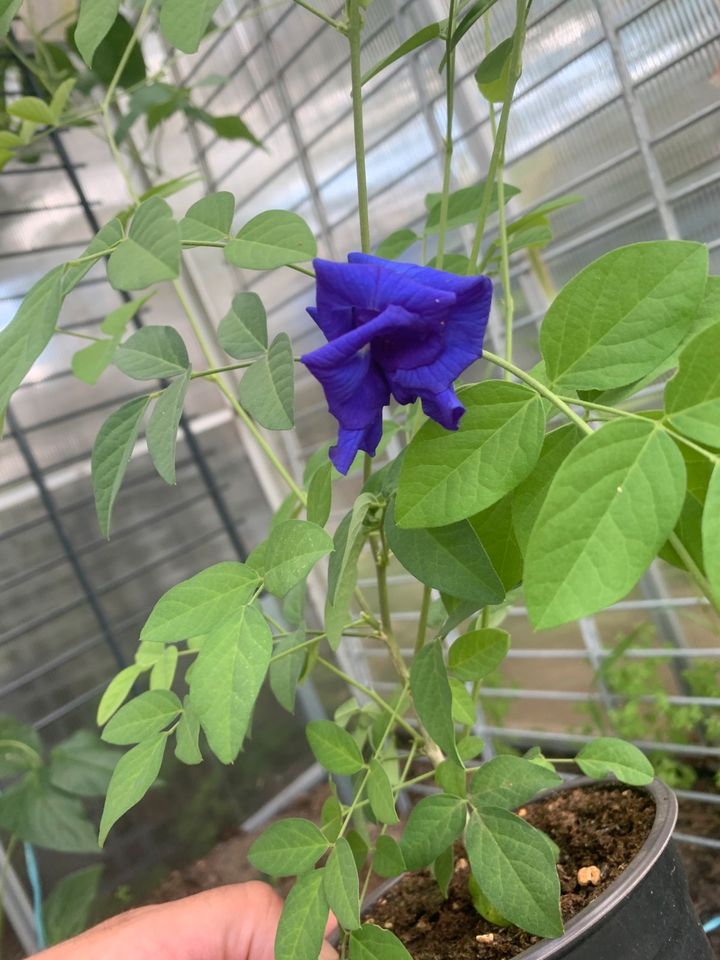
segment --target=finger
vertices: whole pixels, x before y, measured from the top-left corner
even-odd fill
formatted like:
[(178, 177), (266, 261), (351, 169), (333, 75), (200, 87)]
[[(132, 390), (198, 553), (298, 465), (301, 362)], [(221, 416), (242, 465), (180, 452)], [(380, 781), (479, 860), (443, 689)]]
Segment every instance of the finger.
[(333, 947), (326, 941), (324, 941), (319, 960), (337, 960), (338, 954), (334, 947)]

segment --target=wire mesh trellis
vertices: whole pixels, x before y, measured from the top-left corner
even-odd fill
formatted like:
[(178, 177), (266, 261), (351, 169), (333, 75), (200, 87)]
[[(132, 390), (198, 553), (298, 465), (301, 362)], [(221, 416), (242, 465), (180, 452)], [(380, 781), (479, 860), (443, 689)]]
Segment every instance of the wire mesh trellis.
[[(103, 417), (124, 399), (122, 381), (113, 379), (90, 407), (70, 385), (69, 346), (42, 360), (14, 402), (0, 451), (0, 542), (4, 544), (1, 650), (3, 704), (57, 735), (70, 730), (114, 668), (131, 653), (143, 617), (156, 596), (183, 576), (214, 560), (241, 555), (256, 539), (281, 494), (210, 393), (200, 391), (189, 412), (180, 453), (178, 491), (160, 493), (139, 448), (129, 473), (127, 503), (142, 501), (120, 521), (110, 548), (97, 537), (87, 483), (89, 445)], [(589, 261), (620, 243), (665, 237), (697, 238), (708, 243), (715, 272), (720, 264), (720, 81), (720, 10), (715, 0), (535, 0), (508, 147), (508, 178), (523, 189), (510, 208), (517, 214), (564, 193), (581, 193), (585, 202), (554, 217), (555, 240), (542, 255), (550, 283), (557, 288)], [(240, 222), (270, 206), (296, 210), (314, 226), (324, 255), (339, 258), (357, 242), (347, 52), (341, 40), (297, 7), (227, 0), (218, 12), (222, 27), (197, 58), (176, 62), (176, 80), (187, 86), (219, 72), (226, 80), (208, 89), (202, 106), (241, 115), (268, 149), (263, 153), (218, 139), (192, 123), (171, 125), (163, 155), (169, 176), (198, 167), (208, 188), (235, 192)], [(654, 645), (625, 652), (629, 660), (659, 659), (672, 666), (670, 704), (717, 710), (719, 697), (694, 697), (683, 682), (684, 665), (720, 659), (718, 637), (701, 621), (704, 606), (683, 577), (666, 568), (653, 570), (629, 599), (571, 629), (532, 638), (522, 606), (509, 609), (514, 639), (502, 685), (482, 691), (487, 712), (480, 730), (488, 739), (553, 746), (583, 742), (574, 705), (595, 702), (611, 710), (618, 695), (595, 682), (599, 666), (613, 654), (616, 635), (649, 618), (656, 626)], [(38, 166), (6, 169), (8, 207), (2, 211), (0, 324), (12, 315), (22, 294), (47, 267), (83, 248), (91, 233), (122, 203), (122, 186), (84, 130), (58, 135)], [(420, 50), (368, 85), (366, 113), (372, 227), (376, 239), (420, 221), (419, 197), (438, 188), (444, 119), (443, 89), (433, 50)], [(230, 273), (199, 250), (190, 257), (188, 277), (210, 327), (222, 316), (238, 286), (259, 292), (267, 306), (272, 332), (288, 330), (300, 352), (314, 346), (319, 335), (303, 311), (313, 296), (307, 278)], [(481, 37), (470, 34), (459, 55), (455, 186), (466, 186), (485, 174), (490, 142), (488, 113), (475, 96), (472, 73), (482, 53)], [(416, 29), (446, 14), (441, 0), (376, 0), (369, 8), (363, 65), (370, 66)], [(537, 358), (538, 326), (549, 295), (525, 256), (512, 263), (518, 358), (529, 365)], [(317, 385), (301, 375), (297, 383), (298, 445), (280, 450), (297, 477), (308, 454), (334, 431)], [(114, 305), (92, 272), (72, 297), (72, 328), (94, 328)], [(386, 680), (384, 653), (349, 637), (343, 661), (362, 681)], [(417, 618), (418, 597), (398, 566), (392, 572), (402, 607), (396, 616), (406, 643)], [(719, 757), (718, 746), (649, 740), (640, 745), (682, 756)], [(493, 12), (493, 43), (512, 30), (512, 5), (500, 2)], [(176, 317), (162, 294), (145, 309), (149, 320)], [(701, 789), (677, 791), (685, 800), (718, 803), (716, 795)], [(493, 702), (511, 703), (503, 724), (492, 723)], [(717, 846), (718, 840), (678, 834), (680, 840)], [(67, 681), (55, 678), (69, 666), (77, 668)], [(335, 521), (345, 504), (342, 493), (335, 502)], [(644, 397), (649, 406), (657, 400), (657, 388)]]

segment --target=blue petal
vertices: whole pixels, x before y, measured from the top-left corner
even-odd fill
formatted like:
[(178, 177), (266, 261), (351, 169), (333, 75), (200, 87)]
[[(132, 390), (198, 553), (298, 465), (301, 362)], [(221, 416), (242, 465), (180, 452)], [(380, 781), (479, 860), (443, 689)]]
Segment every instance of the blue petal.
[(457, 397), (454, 391), (451, 387), (437, 394), (422, 397), (422, 405), (424, 413), (429, 417), (437, 422), (447, 430), (456, 430), (459, 422), (465, 411), (464, 406)]
[(456, 295), (451, 289), (431, 288), (388, 269), (386, 261), (378, 260), (374, 263), (350, 263), (346, 264), (316, 259), (314, 263), (317, 279), (317, 306), (319, 315), (328, 310), (346, 307), (381, 311), (394, 304), (425, 317), (442, 316), (456, 301)]
[(476, 288), (482, 288), (490, 279), (482, 275), (473, 275), (463, 276), (429, 267), (425, 267), (406, 262), (388, 260), (367, 254), (357, 253), (349, 253), (348, 262), (353, 264), (378, 265), (417, 283), (439, 290), (452, 292), (459, 296), (474, 296)]
[(358, 452), (362, 450), (372, 456), (374, 455), (382, 435), (382, 415), (380, 412), (371, 424), (360, 430), (349, 430), (341, 425), (338, 435), (338, 443), (330, 448), (329, 455), (331, 460), (338, 471), (344, 475), (346, 475)]

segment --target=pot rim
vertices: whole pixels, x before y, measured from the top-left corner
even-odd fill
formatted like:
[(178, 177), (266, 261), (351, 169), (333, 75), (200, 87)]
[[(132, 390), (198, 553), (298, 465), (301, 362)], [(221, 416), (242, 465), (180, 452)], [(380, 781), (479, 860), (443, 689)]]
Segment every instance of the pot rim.
[[(588, 930), (610, 913), (641, 883), (665, 850), (672, 836), (678, 813), (678, 803), (674, 792), (660, 780), (656, 779), (646, 786), (632, 787), (650, 794), (655, 804), (655, 817), (650, 831), (643, 845), (619, 877), (610, 884), (606, 890), (568, 921), (564, 935), (558, 938), (544, 939), (515, 956), (515, 960), (551, 960), (559, 955), (558, 951), (575, 944), (584, 937)], [(617, 780), (595, 780), (585, 777), (574, 777), (555, 790), (544, 792), (539, 798), (546, 797), (578, 787), (607, 784), (619, 785)], [(363, 906), (365, 911), (381, 897), (387, 894), (400, 878), (394, 878), (375, 889)]]

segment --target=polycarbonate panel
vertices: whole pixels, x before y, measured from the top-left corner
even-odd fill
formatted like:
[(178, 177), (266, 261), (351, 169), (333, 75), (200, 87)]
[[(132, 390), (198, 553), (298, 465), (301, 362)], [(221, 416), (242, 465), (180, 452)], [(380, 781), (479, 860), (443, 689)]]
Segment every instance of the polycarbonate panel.
[(683, 236), (688, 239), (709, 243), (713, 241), (717, 241), (720, 236), (720, 224), (717, 213), (720, 208), (720, 183), (716, 181), (673, 203), (673, 209)]
[(600, 108), (620, 92), (620, 87), (608, 44), (604, 43), (583, 55), (523, 97), (519, 98), (511, 114), (508, 130), (508, 160), (528, 151), (582, 119), (588, 114)]
[(669, 127), (702, 109), (720, 102), (720, 80), (717, 67), (720, 62), (720, 40), (715, 40), (692, 53), (636, 88), (638, 99), (647, 117), (651, 135), (658, 136)]
[(617, 227), (601, 236), (591, 240), (584, 244), (579, 244), (557, 256), (547, 257), (549, 271), (559, 288), (589, 263), (610, 250), (626, 244), (664, 238), (664, 233), (658, 213), (652, 212), (630, 222)]
[(720, 101), (718, 109), (708, 116), (684, 128), (671, 136), (656, 143), (654, 153), (663, 176), (667, 183), (682, 183), (691, 182), (698, 177), (703, 177), (717, 169), (720, 162)]
[[(617, 100), (605, 107), (508, 165), (508, 180), (522, 187), (520, 201), (523, 207), (535, 204), (550, 194), (565, 192), (564, 185), (592, 177), (593, 170), (636, 146), (630, 118), (622, 101)], [(582, 182), (572, 191), (583, 194)]]
[(637, 82), (683, 56), (696, 47), (720, 32), (720, 8), (715, 0), (665, 0), (659, 3), (653, 4), (651, 8), (619, 31), (621, 50), (632, 79)]

